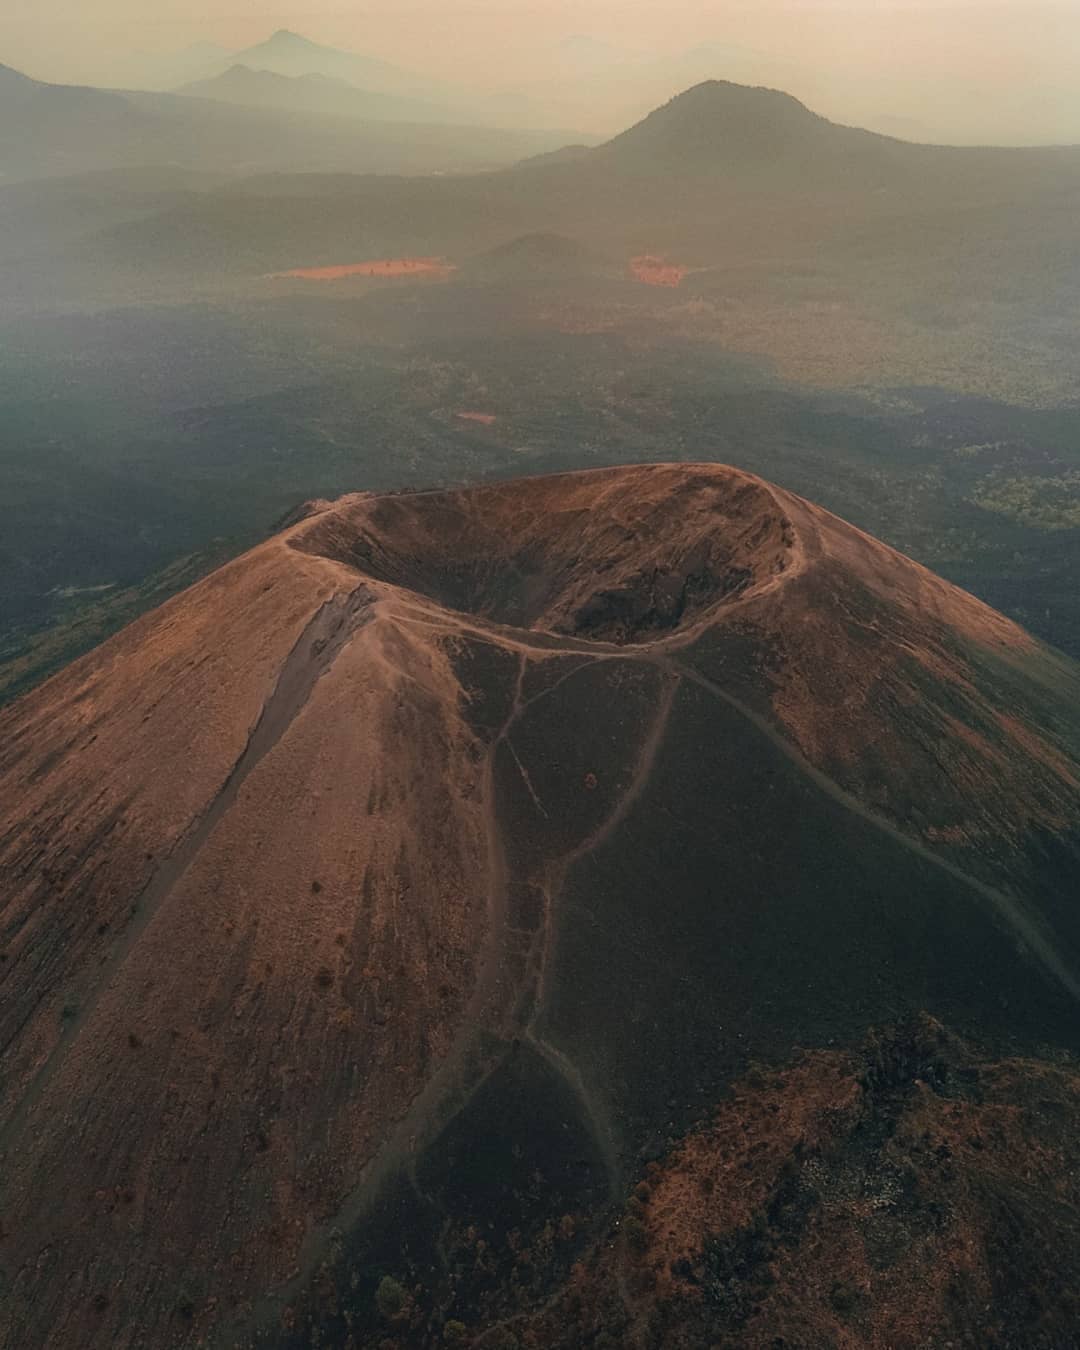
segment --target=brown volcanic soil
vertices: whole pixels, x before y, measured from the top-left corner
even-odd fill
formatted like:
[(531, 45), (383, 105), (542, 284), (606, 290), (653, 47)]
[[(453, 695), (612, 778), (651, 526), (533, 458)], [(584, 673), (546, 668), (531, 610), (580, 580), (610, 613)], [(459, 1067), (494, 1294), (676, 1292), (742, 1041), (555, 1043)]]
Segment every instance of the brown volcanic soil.
[[(609, 1216), (641, 1174), (756, 1057), (784, 1064), (797, 1044), (837, 1047), (794, 1068), (762, 1159), (779, 1160), (793, 1131), (817, 1137), (820, 1112), (855, 1110), (842, 1059), (874, 1023), (925, 1007), (983, 1041), (1030, 1055), (1077, 1040), (1080, 783), (1076, 670), (981, 604), (819, 509), (735, 469), (655, 464), (444, 492), (320, 502), (276, 538), (207, 578), (0, 714), (0, 1187), (0, 1346), (102, 1346), (440, 1343), (446, 1318), (483, 1330), (557, 1299), (575, 1261), (601, 1260)], [(694, 1301), (669, 1272), (719, 1219), (683, 1204), (676, 1182), (651, 1212), (658, 1289)], [(612, 1296), (641, 1345), (652, 1299), (622, 1273)], [(384, 1275), (403, 1284), (402, 1309), (381, 1312), (374, 1291)]]
[[(635, 1342), (669, 1350), (697, 1347), (869, 1347), (904, 1350), (927, 1346), (1062, 1347), (1073, 1346), (1080, 1312), (1080, 1144), (1072, 1126), (1080, 1101), (1078, 1066), (1019, 1059), (987, 1062), (929, 1018), (872, 1036), (856, 1053), (813, 1052), (779, 1074), (755, 1068), (737, 1084), (709, 1122), (644, 1171), (610, 1237), (547, 1310), (515, 1321), (520, 1344), (556, 1347)], [(620, 1284), (627, 1297), (612, 1319), (604, 1298)]]
[(436, 601), (439, 605), (499, 624), (626, 644), (684, 629), (736, 596), (757, 593), (785, 571), (798, 556), (790, 526), (768, 488), (748, 476), (660, 467), (559, 476), (478, 489), (348, 501), (297, 538), (296, 545), (354, 566), (364, 574)]

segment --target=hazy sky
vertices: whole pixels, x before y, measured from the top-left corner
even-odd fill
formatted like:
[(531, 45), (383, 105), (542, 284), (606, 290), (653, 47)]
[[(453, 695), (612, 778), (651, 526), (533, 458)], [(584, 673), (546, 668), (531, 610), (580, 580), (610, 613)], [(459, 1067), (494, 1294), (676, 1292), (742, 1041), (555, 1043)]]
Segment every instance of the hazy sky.
[(376, 0), (366, 5), (317, 0), (37, 0), (0, 0), (0, 61), (46, 79), (116, 80), (139, 71), (145, 56), (173, 51), (199, 40), (238, 48), (259, 41), (276, 28), (289, 27), (320, 41), (387, 58), (399, 64), (496, 88), (581, 74), (565, 65), (558, 43), (572, 35), (588, 35), (634, 55), (666, 56), (701, 43), (720, 43), (731, 50), (714, 61), (716, 77), (749, 78), (789, 88), (832, 116), (909, 118), (914, 122), (1011, 126), (1018, 135), (1080, 139), (1080, 92), (1076, 75), (1080, 58), (1080, 0), (998, 0), (998, 4), (970, 0), (755, 0), (467, 0)]

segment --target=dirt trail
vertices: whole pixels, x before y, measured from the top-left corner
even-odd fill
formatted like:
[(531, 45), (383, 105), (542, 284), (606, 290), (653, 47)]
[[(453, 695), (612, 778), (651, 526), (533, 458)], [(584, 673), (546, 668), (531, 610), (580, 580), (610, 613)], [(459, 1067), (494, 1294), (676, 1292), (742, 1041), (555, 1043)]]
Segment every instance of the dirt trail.
[[(666, 732), (679, 681), (671, 678), (661, 696), (654, 718), (642, 741), (631, 781), (601, 825), (583, 842), (551, 864), (542, 875), (527, 878), (544, 896), (543, 920), (533, 940), (534, 976), (523, 984), (519, 1000), (532, 1007), (523, 1036), (565, 1081), (582, 1108), (582, 1121), (604, 1163), (610, 1199), (614, 1202), (620, 1197), (624, 1174), (618, 1158), (615, 1133), (606, 1109), (580, 1067), (568, 1053), (543, 1036), (538, 1029), (547, 996), (547, 980), (558, 935), (558, 902), (570, 870), (584, 857), (604, 843), (622, 823), (640, 797), (650, 777)], [(525, 703), (518, 701), (518, 716), (584, 668), (579, 666)], [(504, 728), (504, 737), (539, 810), (546, 815), (509, 740), (516, 716)]]
[(1015, 898), (973, 877), (876, 814), (813, 765), (764, 718), (757, 714), (739, 699), (691, 668), (657, 657), (659, 662), (729, 705), (749, 722), (792, 762), (819, 789), (850, 812), (979, 895), (990, 904), (997, 915), (1019, 940), (1053, 982), (1058, 984), (1074, 998), (1080, 1001), (1080, 982), (1056, 949), (1051, 937)]
[(594, 832), (574, 849), (554, 862), (543, 880), (543, 890), (548, 899), (548, 909), (544, 930), (545, 945), (542, 957), (536, 1002), (538, 1015), (546, 996), (547, 976), (557, 934), (553, 907), (571, 869), (583, 858), (606, 842), (627, 817), (646, 787), (662, 745), (680, 680), (676, 677), (670, 680), (663, 693), (651, 726), (642, 744), (630, 783), (608, 816)]
[(615, 1204), (621, 1199), (621, 1172), (611, 1132), (602, 1114), (598, 1113), (595, 1096), (588, 1088), (577, 1065), (564, 1053), (530, 1028), (524, 1038), (557, 1073), (570, 1088), (580, 1105), (588, 1131), (600, 1152), (607, 1176), (609, 1199)]
[(63, 1035), (28, 1087), (0, 1135), (0, 1155), (16, 1142), (42, 1097), (110, 989), (134, 948), (237, 798), (244, 783), (263, 758), (273, 750), (306, 705), (318, 680), (328, 671), (352, 635), (372, 618), (375, 597), (363, 584), (350, 593), (335, 595), (319, 608), (288, 655), (244, 749), (221, 788), (187, 830), (137, 899), (130, 921), (98, 973), (97, 983), (63, 1027)]

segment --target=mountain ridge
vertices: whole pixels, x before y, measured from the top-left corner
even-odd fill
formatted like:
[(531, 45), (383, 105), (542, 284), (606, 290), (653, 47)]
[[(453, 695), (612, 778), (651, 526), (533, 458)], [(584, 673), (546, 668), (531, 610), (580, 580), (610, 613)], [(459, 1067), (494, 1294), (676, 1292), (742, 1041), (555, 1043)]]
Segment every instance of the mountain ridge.
[(318, 73), (340, 78), (369, 92), (429, 97), (437, 102), (436, 91), (448, 89), (444, 82), (408, 72), (383, 59), (320, 44), (290, 30), (280, 29), (265, 41), (243, 49), (235, 54), (234, 63), (245, 64), (287, 76), (300, 76)]
[(215, 99), (255, 107), (276, 107), (338, 116), (418, 123), (455, 122), (454, 112), (435, 103), (388, 93), (374, 93), (360, 88), (341, 77), (315, 72), (303, 75), (287, 75), (237, 62), (220, 75), (181, 86), (176, 92), (184, 96)]
[[(0, 173), (14, 181), (163, 165), (177, 169), (251, 173), (329, 169), (339, 171), (428, 174), (438, 172), (489, 171), (561, 143), (560, 133), (502, 131), (491, 127), (465, 127), (441, 109), (434, 125), (418, 120), (422, 108), (397, 95), (369, 95), (341, 86), (349, 115), (303, 104), (305, 86), (286, 86), (299, 93), (298, 107), (270, 101), (231, 102), (174, 94), (47, 84), (13, 72), (0, 80), (0, 105), (7, 104), (11, 113), (0, 126)], [(372, 117), (373, 106), (393, 116)], [(357, 120), (366, 122), (358, 135)]]

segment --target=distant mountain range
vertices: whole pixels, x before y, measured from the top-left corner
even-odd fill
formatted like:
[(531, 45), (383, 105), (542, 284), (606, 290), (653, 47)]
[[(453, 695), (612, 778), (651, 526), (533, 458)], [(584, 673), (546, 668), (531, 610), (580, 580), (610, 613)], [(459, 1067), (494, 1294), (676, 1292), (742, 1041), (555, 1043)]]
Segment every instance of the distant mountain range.
[[(279, 29), (264, 40), (236, 50), (214, 42), (198, 42), (176, 51), (125, 57), (103, 52), (92, 58), (96, 86), (174, 91), (215, 81), (237, 66), (294, 79), (318, 74), (351, 85), (369, 96), (384, 95), (429, 105), (421, 121), (540, 130), (575, 127), (594, 136), (612, 135), (687, 88), (717, 78), (744, 85), (771, 85), (787, 89), (833, 118), (887, 134), (967, 145), (1061, 143), (1080, 138), (1080, 102), (1067, 76), (1051, 77), (1036, 91), (1022, 84), (996, 84), (988, 71), (959, 85), (938, 73), (899, 68), (883, 81), (879, 69), (850, 62), (829, 66), (730, 41), (706, 41), (682, 50), (644, 51), (579, 32), (538, 48), (533, 43), (500, 47), (497, 60), (450, 61), (437, 74), (382, 58), (321, 43), (289, 29)], [(412, 112), (386, 108), (377, 115), (395, 120), (417, 120)], [(296, 107), (304, 97), (278, 86), (284, 106)], [(250, 95), (221, 92), (208, 95), (247, 104)], [(422, 64), (438, 65), (439, 53), (428, 53)], [(271, 86), (252, 100), (261, 106)]]
[[(11, 75), (8, 118), (0, 114), (0, 169), (27, 177), (82, 167), (109, 168), (151, 164), (224, 174), (231, 179), (204, 193), (164, 194), (155, 212), (138, 192), (135, 207), (106, 220), (114, 193), (86, 216), (96, 224), (61, 261), (90, 287), (135, 272), (168, 288), (197, 276), (237, 284), (275, 272), (391, 258), (450, 257), (475, 278), (473, 259), (523, 237), (561, 236), (624, 269), (633, 257), (669, 254), (680, 269), (703, 277), (783, 257), (785, 267), (848, 276), (864, 297), (900, 268), (923, 288), (921, 304), (962, 285), (965, 305), (994, 301), (1005, 278), (1031, 302), (1057, 303), (1057, 276), (1075, 265), (1074, 198), (1080, 187), (1080, 148), (980, 149), (918, 145), (830, 122), (784, 92), (713, 81), (691, 88), (601, 146), (571, 148), (535, 133), (529, 156), (525, 134), (470, 128), (368, 122), (174, 95), (125, 94), (36, 86)], [(58, 202), (51, 197), (39, 231), (32, 206), (20, 204), (18, 238), (5, 240), (7, 257), (43, 256), (43, 234), (57, 235)], [(87, 193), (80, 188), (66, 235), (74, 240)], [(550, 259), (526, 259), (523, 271), (551, 269)], [(55, 113), (71, 104), (81, 109), (72, 122)], [(438, 169), (497, 171), (433, 176)], [(507, 268), (496, 253), (492, 275)], [(27, 98), (40, 112), (26, 119)], [(889, 291), (892, 322), (898, 293)]]
[[(187, 70), (198, 69), (200, 77), (176, 82), (183, 92), (243, 102), (272, 102), (285, 107), (315, 96), (310, 87), (302, 94), (285, 85), (247, 81), (231, 76), (237, 66), (294, 80), (318, 75), (360, 89), (370, 99), (377, 94), (418, 101), (428, 107), (424, 121), (449, 121), (522, 127), (579, 125), (584, 128), (632, 122), (680, 90), (721, 73), (729, 77), (749, 79), (760, 66), (760, 55), (712, 44), (673, 56), (652, 57), (579, 34), (563, 39), (549, 52), (552, 74), (515, 85), (512, 78), (501, 91), (479, 94), (463, 85), (406, 70), (384, 60), (318, 43), (284, 28), (262, 42), (232, 53), (208, 44), (186, 53)], [(226, 85), (215, 85), (224, 76), (231, 77)], [(392, 109), (386, 115), (399, 117)]]
[(370, 92), (414, 96), (427, 96), (440, 86), (438, 81), (402, 70), (389, 62), (316, 43), (297, 33), (282, 29), (265, 41), (237, 52), (232, 63), (289, 77), (299, 77), (316, 74), (340, 80)]
[[(320, 44), (288, 30), (280, 30), (266, 41), (232, 54), (211, 54), (198, 79), (182, 82), (177, 92), (255, 106), (271, 106), (387, 120), (536, 129), (545, 127), (548, 106), (519, 92), (480, 94), (466, 87), (405, 70), (386, 61)], [(552, 106), (553, 125), (562, 125)]]
[(370, 120), (430, 123), (460, 122), (462, 118), (439, 104), (392, 93), (374, 92), (359, 88), (340, 78), (316, 72), (292, 76), (243, 64), (234, 64), (221, 75), (182, 86), (176, 93), (251, 107), (274, 108), (339, 117), (350, 117)]
[[(323, 76), (295, 78), (235, 70), (215, 81), (215, 97), (111, 90), (47, 84), (0, 65), (0, 182), (151, 165), (242, 174), (272, 171), (314, 171), (404, 173), (462, 172), (493, 169), (561, 146), (567, 133), (466, 126), (432, 108), (433, 125), (424, 123), (422, 105), (389, 95), (367, 95)], [(389, 126), (391, 120), (415, 125)], [(368, 123), (358, 131), (357, 118)]]
[[(152, 129), (147, 118), (123, 95), (96, 89), (42, 84), (5, 66), (0, 66), (0, 177), (13, 178), (76, 172), (88, 167), (110, 167), (121, 147), (127, 147), (132, 155), (141, 137), (147, 137)], [(155, 159), (153, 142), (148, 137), (143, 159)]]

